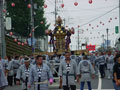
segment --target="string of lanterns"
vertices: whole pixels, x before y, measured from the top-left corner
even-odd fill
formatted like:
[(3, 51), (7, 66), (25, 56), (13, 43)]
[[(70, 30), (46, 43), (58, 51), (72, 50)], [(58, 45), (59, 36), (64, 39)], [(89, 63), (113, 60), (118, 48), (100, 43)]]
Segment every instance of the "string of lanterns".
[[(93, 3), (93, 0), (88, 0), (88, 3), (91, 4)], [(15, 3), (13, 1), (11, 4), (12, 7), (15, 7)], [(78, 2), (76, 2), (78, 1), (74, 2), (74, 6), (78, 6)], [(63, 9), (65, 5), (64, 4), (63, 2), (61, 5), (61, 6)], [(48, 7), (47, 4), (44, 4), (44, 8), (47, 8)], [(28, 8), (31, 8), (31, 4), (28, 4)]]
[[(23, 42), (18, 41), (18, 39), (16, 38), (14, 38), (14, 43), (15, 41), (18, 45), (22, 45), (23, 46), (28, 44), (27, 41)], [(12, 38), (13, 35), (13, 32), (9, 32), (9, 34)]]
[[(91, 24), (88, 24), (89, 28), (90, 26), (92, 30), (96, 28), (99, 28), (101, 24), (103, 26), (106, 24), (100, 21), (100, 23), (99, 21), (100, 25), (96, 25), (94, 28)], [(108, 23), (111, 23), (113, 19), (114, 18), (110, 18), (108, 21)], [(86, 29), (86, 31), (90, 30), (88, 28), (83, 30), (85, 31)], [(115, 20), (117, 20), (117, 17), (114, 17)]]
[[(93, 39), (91, 38), (95, 39), (98, 39), (102, 37), (100, 36), (96, 36), (98, 37), (89, 37), (89, 39)], [(112, 36), (116, 34), (113, 33), (112, 34), (108, 34), (108, 36)], [(74, 39), (78, 39), (77, 35), (76, 37), (71, 37)], [(82, 38), (78, 38), (81, 39), (86, 39), (86, 37)], [(107, 35), (103, 35), (106, 37), (107, 37)]]

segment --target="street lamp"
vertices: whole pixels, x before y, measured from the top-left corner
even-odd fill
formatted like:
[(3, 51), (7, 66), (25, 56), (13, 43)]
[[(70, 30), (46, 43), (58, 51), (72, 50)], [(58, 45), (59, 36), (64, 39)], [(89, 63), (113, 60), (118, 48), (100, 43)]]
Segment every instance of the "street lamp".
[(107, 51), (108, 49), (108, 33), (109, 29), (107, 27), (106, 31), (107, 35)]

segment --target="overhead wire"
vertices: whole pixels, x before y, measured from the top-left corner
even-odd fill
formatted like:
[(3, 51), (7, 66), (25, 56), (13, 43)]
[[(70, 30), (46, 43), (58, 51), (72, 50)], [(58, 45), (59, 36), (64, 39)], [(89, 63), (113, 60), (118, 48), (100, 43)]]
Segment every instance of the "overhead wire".
[(116, 7), (103, 14), (91, 20), (86, 23), (82, 24), (81, 27), (82, 27), (98, 19), (102, 17), (111, 12), (119, 7), (119, 6)]

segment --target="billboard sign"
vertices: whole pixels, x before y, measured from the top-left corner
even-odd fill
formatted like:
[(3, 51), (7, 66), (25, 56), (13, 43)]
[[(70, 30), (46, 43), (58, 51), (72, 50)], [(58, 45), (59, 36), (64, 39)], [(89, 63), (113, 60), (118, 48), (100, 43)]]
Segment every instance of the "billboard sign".
[(87, 45), (86, 48), (87, 49), (90, 51), (95, 51), (95, 49), (96, 45)]

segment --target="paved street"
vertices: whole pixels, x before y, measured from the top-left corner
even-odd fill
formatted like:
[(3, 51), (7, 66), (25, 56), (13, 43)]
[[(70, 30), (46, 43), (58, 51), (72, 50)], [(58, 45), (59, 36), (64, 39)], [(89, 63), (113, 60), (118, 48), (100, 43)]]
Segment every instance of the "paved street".
[[(112, 90), (110, 89), (115, 90), (113, 89), (112, 80), (108, 80), (107, 78), (102, 79), (97, 77), (93, 80), (92, 81), (92, 88), (95, 90), (102, 90), (100, 89), (105, 90)], [(15, 86), (11, 87), (8, 87), (4, 90), (21, 90), (21, 87), (19, 86)], [(50, 85), (50, 90), (60, 90), (58, 87), (58, 83), (54, 83), (51, 87)], [(77, 89), (79, 90), (80, 87), (79, 84), (75, 84), (77, 85)], [(85, 84), (85, 89), (87, 90), (87, 84)], [(62, 90), (62, 89), (61, 88), (61, 90)]]

